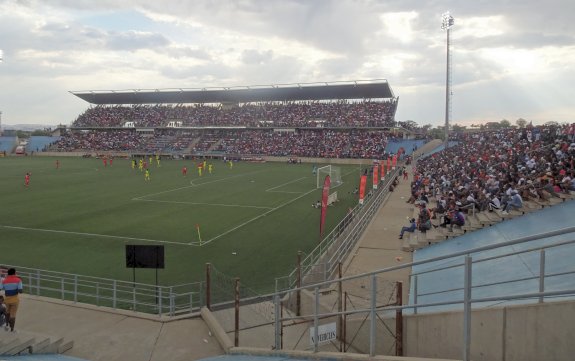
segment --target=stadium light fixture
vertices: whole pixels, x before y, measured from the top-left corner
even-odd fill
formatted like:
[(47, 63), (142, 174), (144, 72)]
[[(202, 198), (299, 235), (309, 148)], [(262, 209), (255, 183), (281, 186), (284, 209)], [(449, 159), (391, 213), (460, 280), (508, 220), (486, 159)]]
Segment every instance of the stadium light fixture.
[(446, 31), (447, 37), (446, 48), (447, 46), (446, 65), (446, 92), (445, 115), (445, 133), (444, 148), (447, 149), (448, 147), (449, 133), (449, 127), (451, 99), (452, 92), (451, 91), (451, 75), (450, 52), (450, 30), (454, 23), (454, 18), (447, 12), (442, 15), (442, 22), (441, 29)]

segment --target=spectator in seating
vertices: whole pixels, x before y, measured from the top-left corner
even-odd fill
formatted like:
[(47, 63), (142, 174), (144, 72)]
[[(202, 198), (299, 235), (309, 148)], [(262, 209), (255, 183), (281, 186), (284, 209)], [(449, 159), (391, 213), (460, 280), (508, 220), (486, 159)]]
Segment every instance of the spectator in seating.
[(495, 194), (490, 198), (491, 195), (489, 193), (485, 196), (488, 196), (486, 197), (491, 199), (490, 200), (488, 204), (488, 210), (489, 212), (493, 212), (495, 210), (500, 210), (501, 208), (501, 203), (499, 198), (497, 194)]
[(402, 227), (402, 228), (400, 232), (399, 239), (402, 239), (405, 232), (407, 232), (414, 233), (417, 228), (415, 217), (410, 220), (410, 225), (406, 227), (407, 226)]
[(519, 209), (523, 207), (523, 201), (521, 197), (521, 196), (517, 190), (512, 190), (511, 193), (511, 198), (507, 203), (502, 213), (507, 215), (509, 211), (513, 209)]
[(431, 229), (432, 224), (431, 223), (431, 213), (427, 207), (427, 203), (423, 201), (419, 201), (419, 213), (417, 223), (417, 227), (421, 232), (425, 232), (430, 229)]

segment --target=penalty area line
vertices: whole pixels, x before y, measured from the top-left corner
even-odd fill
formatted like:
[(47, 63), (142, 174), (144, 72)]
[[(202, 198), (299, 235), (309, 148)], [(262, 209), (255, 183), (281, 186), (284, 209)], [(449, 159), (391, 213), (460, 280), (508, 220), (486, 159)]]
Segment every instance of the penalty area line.
[(258, 171), (250, 172), (232, 176), (205, 182), (199, 184), (195, 184), (193, 179), (190, 181), (191, 186), (185, 186), (167, 190), (155, 193), (152, 193), (138, 197), (131, 198), (133, 200), (143, 200), (144, 198), (153, 196), (172, 192), (190, 188), (198, 187), (209, 184), (228, 180), (240, 177), (242, 177), (262, 172), (264, 171), (262, 170)]
[(68, 231), (47, 229), (34, 228), (14, 226), (0, 225), (1, 228), (12, 229), (17, 230), (28, 231), (41, 232), (56, 233), (76, 235), (90, 237), (96, 237), (118, 239), (138, 241), (178, 245), (189, 246), (191, 243), (186, 243), (167, 241), (149, 239), (143, 238), (129, 237), (100, 234), (81, 232)]
[(214, 241), (223, 236), (228, 234), (253, 222), (267, 215), (288, 205), (309, 194), (317, 190), (313, 189), (289, 201), (267, 211), (241, 224), (226, 231), (226, 232), (222, 233), (217, 236), (210, 239), (206, 241), (202, 242), (202, 245), (206, 245)]
[(273, 191), (276, 189), (292, 183), (294, 183), (304, 179), (306, 179), (306, 177), (302, 177), (297, 179), (296, 179), (279, 185), (275, 187), (264, 190), (267, 192), (288, 193), (299, 194), (302, 192), (297, 192), (279, 191)]

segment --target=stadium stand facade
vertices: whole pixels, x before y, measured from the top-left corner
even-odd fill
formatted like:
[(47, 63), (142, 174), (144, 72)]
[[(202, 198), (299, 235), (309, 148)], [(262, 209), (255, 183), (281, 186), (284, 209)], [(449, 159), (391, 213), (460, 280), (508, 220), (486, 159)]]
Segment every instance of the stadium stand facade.
[(386, 81), (275, 85), (268, 87), (248, 87), (196, 90), (192, 89), (143, 91), (71, 92), (94, 105), (81, 114), (58, 142), (51, 147), (51, 151), (107, 151), (116, 150), (128, 152), (225, 156), (261, 156), (335, 158), (382, 158), (389, 141), (409, 134), (395, 120), (398, 99)]

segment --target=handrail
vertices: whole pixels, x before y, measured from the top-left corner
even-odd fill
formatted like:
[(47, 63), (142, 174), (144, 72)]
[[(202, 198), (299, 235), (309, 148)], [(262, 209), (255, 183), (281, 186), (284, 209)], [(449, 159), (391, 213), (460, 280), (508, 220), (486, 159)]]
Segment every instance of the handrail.
[[(364, 273), (317, 283), (272, 294), (277, 309), (280, 307), (280, 299), (285, 296), (305, 289), (312, 290), (315, 304), (319, 304), (320, 290), (331, 284), (336, 283), (340, 285), (345, 282), (361, 279), (370, 280), (371, 286), (367, 289), (370, 306), (359, 309), (332, 311), (322, 311), (317, 307), (305, 314), (296, 316), (276, 317), (274, 329), (279, 331), (281, 322), (305, 319), (314, 321), (315, 332), (317, 333), (317, 321), (321, 318), (350, 315), (364, 313), (370, 319), (369, 336), (369, 355), (374, 357), (375, 325), (376, 312), (412, 309), (415, 314), (418, 308), (454, 305), (463, 305), (463, 357), (465, 361), (469, 360), (472, 304), (514, 300), (534, 299), (543, 302), (545, 298), (570, 296), (575, 297), (575, 289), (572, 284), (565, 285), (562, 289), (545, 289), (545, 279), (555, 277), (575, 274), (575, 270), (561, 271), (550, 273), (545, 273), (545, 250), (562, 246), (575, 244), (575, 226), (545, 232), (485, 246), (476, 247), (446, 255), (438, 256)], [(377, 293), (376, 276), (394, 271), (432, 263), (464, 256), (464, 262), (458, 261), (456, 265), (438, 265), (432, 270), (426, 270), (412, 274), (414, 278), (413, 287), (414, 296), (412, 304), (400, 305), (376, 306)], [(492, 283), (473, 284), (472, 279), (473, 264), (480, 263), (537, 251), (539, 251), (539, 275), (523, 276), (504, 281), (499, 280)], [(461, 268), (464, 274), (463, 285), (435, 292), (417, 294), (417, 277), (423, 274), (455, 268)], [(498, 295), (478, 296), (472, 297), (472, 290), (485, 287), (525, 281), (530, 281), (539, 278), (539, 286), (530, 284), (514, 293), (510, 291), (505, 291)], [(512, 249), (500, 255), (487, 257), (483, 259), (473, 260), (472, 255), (481, 252), (548, 238), (565, 235), (549, 244), (539, 245), (516, 251)], [(430, 302), (418, 302), (417, 296), (423, 297), (448, 292), (461, 292), (452, 299)], [(276, 334), (276, 347), (280, 349), (279, 338)], [(314, 350), (317, 350), (317, 336), (314, 342)]]
[[(347, 254), (366, 228), (373, 215), (377, 210), (389, 192), (389, 186), (398, 175), (400, 167), (393, 171), (389, 172), (386, 176), (385, 180), (374, 194), (368, 199), (364, 205), (356, 205), (343, 220), (338, 223), (330, 233), (301, 261), (302, 267), (302, 279), (310, 275), (311, 270), (315, 267), (324, 265), (324, 279), (328, 279), (332, 277), (336, 269), (338, 264)], [(276, 278), (276, 292), (281, 291), (277, 288), (279, 279), (288, 279), (287, 290), (295, 286), (295, 279), (298, 269), (294, 268), (288, 275)], [(334, 250), (334, 254), (324, 262), (318, 262), (326, 256), (326, 251), (331, 248), (335, 243), (340, 245)], [(342, 247), (346, 247), (346, 250), (341, 250)]]

